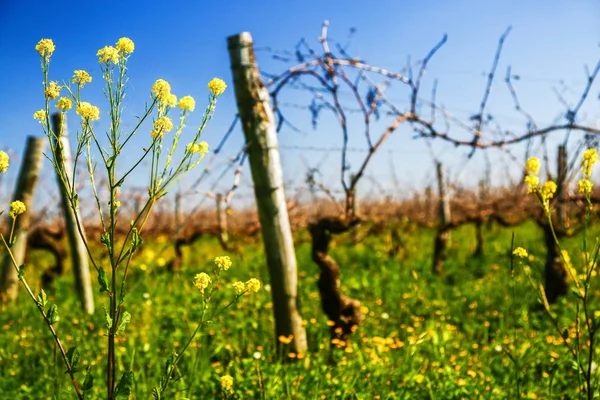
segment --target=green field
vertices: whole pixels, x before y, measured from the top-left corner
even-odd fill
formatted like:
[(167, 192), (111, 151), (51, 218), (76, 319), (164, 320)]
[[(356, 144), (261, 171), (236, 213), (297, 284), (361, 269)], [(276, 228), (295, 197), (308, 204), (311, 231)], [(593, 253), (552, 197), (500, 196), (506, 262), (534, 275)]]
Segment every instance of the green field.
[[(224, 398), (218, 378), (229, 373), (234, 379), (234, 394), (229, 398), (298, 399), (377, 399), (580, 398), (580, 376), (558, 333), (540, 307), (537, 296), (517, 261), (511, 278), (510, 253), (512, 231), (494, 227), (486, 231), (486, 257), (479, 259), (470, 256), (474, 249), (474, 228), (467, 225), (453, 232), (444, 278), (430, 274), (433, 232), (415, 227), (401, 233), (404, 247), (393, 260), (387, 256), (387, 231), (354, 244), (351, 234), (335, 238), (331, 253), (342, 268), (342, 291), (361, 301), (366, 318), (349, 343), (330, 349), (328, 321), (321, 311), (317, 286), (318, 269), (311, 259), (307, 233), (296, 234), (301, 311), (307, 330), (309, 353), (300, 355), (290, 353), (274, 337), (272, 306), (269, 290), (245, 295), (240, 302), (209, 324), (185, 354), (169, 390), (169, 398), (205, 399)], [(126, 308), (133, 316), (126, 334), (118, 338), (118, 370), (134, 370), (133, 398), (146, 400), (159, 380), (166, 360), (173, 350), (180, 348), (196, 325), (200, 314), (200, 296), (193, 284), (194, 274), (212, 269), (212, 258), (223, 254), (216, 240), (202, 239), (186, 250), (183, 270), (174, 276), (164, 267), (173, 251), (164, 237), (148, 242), (132, 266)], [(4, 399), (67, 399), (76, 398), (53, 340), (30, 299), (22, 292), (16, 305), (3, 310), (0, 340), (0, 390)], [(96, 293), (96, 313), (91, 320), (78, 310), (69, 271), (48, 292), (50, 301), (58, 303), (61, 319), (56, 327), (66, 347), (78, 346), (84, 367), (90, 365), (97, 382), (89, 398), (103, 398), (106, 353), (105, 326), (102, 305), (108, 306), (107, 296)], [(232, 298), (231, 282), (256, 277), (268, 285), (269, 279), (260, 243), (246, 243), (238, 254), (229, 254), (235, 263), (223, 276), (220, 290), (214, 294), (211, 310)], [(527, 248), (532, 256), (527, 263), (535, 275), (543, 266), (544, 252), (537, 227), (529, 223), (515, 228), (515, 244)], [(41, 250), (30, 253), (26, 276), (37, 294), (40, 272), (50, 260)], [(569, 297), (552, 307), (566, 327), (574, 320), (575, 302)], [(575, 239), (566, 246), (576, 248), (581, 240)], [(366, 225), (359, 229), (359, 235), (366, 232)], [(78, 380), (83, 380), (84, 371), (78, 373)]]

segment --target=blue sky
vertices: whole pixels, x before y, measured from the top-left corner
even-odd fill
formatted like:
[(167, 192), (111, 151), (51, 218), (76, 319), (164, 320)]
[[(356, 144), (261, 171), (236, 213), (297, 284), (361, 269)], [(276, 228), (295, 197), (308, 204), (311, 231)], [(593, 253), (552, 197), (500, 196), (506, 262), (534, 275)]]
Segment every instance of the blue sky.
[[(43, 105), (39, 59), (34, 47), (40, 38), (52, 38), (56, 45), (51, 67), (51, 79), (69, 79), (74, 69), (87, 69), (95, 78), (87, 89), (88, 100), (106, 110), (102, 96), (100, 70), (95, 55), (97, 49), (116, 42), (122, 36), (130, 37), (137, 45), (129, 63), (130, 82), (125, 113), (127, 121), (142, 109), (152, 83), (159, 77), (168, 80), (178, 96), (193, 95), (199, 106), (188, 124), (190, 136), (200, 119), (208, 81), (216, 75), (231, 83), (226, 37), (242, 31), (250, 31), (258, 48), (270, 47), (280, 50), (292, 50), (300, 38), (307, 38), (317, 49), (321, 25), (325, 19), (330, 20), (330, 36), (343, 41), (351, 27), (358, 29), (348, 51), (353, 55), (390, 70), (399, 70), (410, 55), (414, 61), (420, 58), (446, 33), (449, 40), (432, 61), (426, 79), (428, 86), (435, 77), (439, 80), (438, 99), (455, 116), (464, 120), (477, 111), (499, 36), (511, 24), (513, 29), (505, 44), (497, 79), (488, 107), (506, 129), (524, 130), (524, 122), (515, 112), (502, 80), (507, 64), (523, 78), (516, 84), (522, 103), (541, 125), (552, 122), (563, 110), (553, 91), (556, 87), (568, 101), (575, 101), (585, 81), (584, 65), (594, 66), (600, 56), (600, 3), (594, 0), (500, 1), (315, 1), (241, 1), (104, 2), (58, 1), (53, 2), (4, 0), (0, 2), (0, 101), (4, 106), (0, 112), (0, 147), (20, 154), (26, 135), (42, 135), (39, 124), (32, 119), (32, 113)], [(367, 172), (370, 179), (389, 189), (393, 164), (394, 172), (404, 188), (419, 187), (431, 180), (431, 158), (423, 140), (411, 140), (412, 132), (402, 129), (389, 140), (381, 153)], [(302, 146), (341, 146), (341, 136), (336, 125), (325, 117), (316, 132), (311, 129), (309, 111), (288, 110), (288, 115), (303, 133), (285, 130), (280, 133), (280, 144), (285, 147)], [(339, 157), (338, 153), (312, 152), (282, 149), (285, 178), (295, 186), (301, 186), (306, 166), (322, 165), (322, 180), (335, 186), (339, 179)], [(467, 180), (481, 171), (481, 156), (466, 162), (466, 150), (436, 142), (433, 149), (457, 180)], [(232, 86), (219, 100), (215, 117), (205, 132), (205, 139), (214, 147), (225, 132), (236, 112), (234, 93)], [(581, 117), (598, 126), (598, 88), (596, 84)], [(218, 165), (224, 166), (243, 144), (240, 130), (234, 132)], [(264, 71), (282, 72), (286, 65), (272, 59), (268, 51), (257, 51), (258, 61)], [(147, 143), (147, 137), (140, 133), (132, 143), (134, 151)], [(180, 185), (179, 190), (186, 190), (199, 174), (200, 169)], [(305, 101), (303, 97), (290, 91), (285, 97), (291, 102)], [(249, 171), (244, 172), (242, 196), (248, 193)], [(399, 92), (389, 96), (401, 105), (406, 98)], [(364, 147), (358, 131), (351, 142), (357, 147)], [(499, 166), (494, 172), (499, 184), (505, 169)], [(15, 167), (3, 186), (13, 186)], [(492, 160), (501, 165), (502, 155), (492, 151)], [(224, 177), (223, 188), (231, 184), (233, 175)], [(144, 175), (139, 175), (135, 184), (144, 186)], [(201, 192), (210, 188), (193, 188)]]

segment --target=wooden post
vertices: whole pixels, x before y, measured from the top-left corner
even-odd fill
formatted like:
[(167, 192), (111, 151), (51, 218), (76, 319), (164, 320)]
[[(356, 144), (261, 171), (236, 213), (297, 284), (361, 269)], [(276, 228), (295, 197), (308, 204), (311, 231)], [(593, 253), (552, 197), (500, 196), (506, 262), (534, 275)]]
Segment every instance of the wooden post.
[(568, 196), (566, 196), (567, 182), (566, 183), (567, 173), (567, 155), (566, 148), (563, 144), (558, 147), (557, 172), (557, 207), (558, 229), (565, 231), (569, 228), (569, 223), (567, 209)]
[(180, 210), (181, 204), (181, 194), (182, 193), (178, 192), (175, 195), (175, 207), (174, 214), (175, 230), (179, 229), (181, 222), (181, 208)]
[(256, 200), (271, 283), (273, 305), (275, 316), (275, 329), (276, 337), (293, 335), (293, 348), (296, 353), (305, 353), (307, 349), (306, 334), (299, 311), (297, 292), (297, 266), (290, 224), (286, 204), (275, 123), (268, 92), (261, 79), (254, 53), (252, 38), (248, 31), (228, 38), (228, 46), (238, 108), (247, 144)]
[[(13, 200), (20, 200), (26, 205), (27, 211), (23, 214), (17, 217), (15, 225), (14, 235), (16, 242), (12, 247), (12, 251), (16, 261), (19, 266), (23, 264), (26, 252), (28, 231), (30, 227), (30, 219), (33, 208), (32, 201), (35, 189), (41, 169), (43, 160), (43, 155), (46, 139), (28, 136), (25, 149), (24, 157), (22, 161), (16, 186), (13, 196)], [(2, 273), (1, 279), (2, 299), (9, 301), (13, 301), (17, 298), (19, 283), (18, 275), (14, 265), (7, 253), (3, 258)], [(13, 219), (8, 216), (8, 210), (5, 214), (8, 218), (8, 228), (7, 233), (11, 230)], [(10, 239), (6, 237), (7, 242)]]
[(450, 208), (450, 204), (444, 179), (443, 166), (439, 161), (436, 165), (436, 169), (438, 185), (439, 203), (439, 216), (441, 225), (445, 225), (449, 223), (451, 219)]
[[(85, 234), (83, 225), (78, 227), (78, 221), (82, 222), (79, 210), (74, 211), (68, 198), (68, 190), (64, 185), (63, 181), (57, 176), (58, 183), (61, 194), (61, 206), (64, 214), (71, 255), (71, 264), (74, 275), (76, 289), (83, 309), (89, 314), (93, 314), (94, 310), (94, 303), (89, 270), (89, 264), (88, 255), (82, 235)], [(60, 139), (57, 149), (57, 158), (62, 158), (64, 167), (69, 180), (72, 184), (74, 177), (72, 176), (73, 170), (73, 162), (71, 156), (68, 135), (68, 130), (66, 116), (61, 113), (53, 113), (52, 118), (53, 131)]]
[(450, 243), (450, 229), (449, 225), (450, 221), (450, 207), (444, 180), (443, 168), (441, 163), (437, 161), (436, 168), (438, 185), (439, 205), (438, 213), (439, 225), (434, 242), (434, 256), (432, 268), (433, 273), (439, 275), (443, 274), (443, 265), (446, 255), (446, 250)]
[(219, 241), (223, 249), (227, 251), (229, 238), (228, 234), (227, 213), (224, 205), (225, 203), (222, 194), (217, 194), (216, 199), (217, 214), (219, 233)]

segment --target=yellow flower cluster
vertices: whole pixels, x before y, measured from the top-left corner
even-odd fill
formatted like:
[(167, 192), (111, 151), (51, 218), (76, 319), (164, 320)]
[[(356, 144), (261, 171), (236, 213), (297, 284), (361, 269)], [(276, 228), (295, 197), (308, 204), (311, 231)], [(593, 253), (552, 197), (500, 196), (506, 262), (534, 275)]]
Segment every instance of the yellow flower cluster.
[(209, 275), (203, 272), (197, 274), (194, 279), (194, 284), (196, 288), (200, 290), (202, 294), (204, 294), (204, 290), (209, 286), (212, 280), (211, 279)]
[(217, 78), (213, 78), (208, 84), (208, 89), (212, 92), (214, 96), (219, 96), (224, 92), (227, 87), (226, 83), (221, 79)]
[(553, 181), (549, 181), (540, 186), (539, 178), (537, 175), (540, 169), (540, 162), (538, 158), (534, 157), (527, 160), (526, 167), (528, 174), (524, 179), (524, 181), (528, 186), (528, 193), (534, 193), (538, 194), (540, 200), (541, 200), (544, 211), (549, 213), (550, 209), (550, 202), (557, 190), (557, 185)]
[(45, 95), (48, 99), (52, 100), (56, 98), (60, 95), (60, 91), (62, 88), (57, 82), (53, 81), (51, 81), (48, 86), (44, 91)]
[(82, 118), (86, 118), (92, 121), (98, 120), (99, 118), (100, 111), (98, 107), (92, 105), (88, 102), (82, 102), (77, 106), (76, 111), (76, 113), (82, 116)]
[(179, 108), (192, 112), (195, 108), (195, 100), (190, 96), (185, 96), (180, 99), (178, 104)]
[(116, 49), (123, 52), (125, 54), (130, 54), (134, 51), (135, 47), (135, 46), (132, 40), (126, 37), (122, 37), (117, 41), (116, 45)]
[(99, 57), (99, 62), (107, 64), (111, 62), (116, 65), (119, 61), (119, 57), (120, 58), (119, 52), (115, 47), (111, 46), (106, 46), (103, 48), (98, 50), (97, 54), (95, 55)]
[(41, 39), (35, 47), (35, 50), (43, 57), (44, 57), (47, 62), (53, 53), (55, 49), (55, 45), (51, 39), (47, 39), (43, 38), (45, 39)]
[(526, 258), (528, 257), (528, 253), (527, 250), (521, 247), (516, 247), (518, 248), (515, 248), (512, 254), (521, 258)]
[(151, 132), (152, 138), (163, 138), (164, 134), (172, 130), (173, 128), (173, 124), (171, 118), (163, 116), (156, 120), (153, 124), (154, 128)]
[(227, 271), (231, 266), (232, 262), (229, 256), (219, 256), (214, 259), (214, 261), (217, 267), (221, 270)]
[(72, 82), (73, 84), (77, 84), (81, 87), (82, 87), (87, 83), (91, 82), (92, 78), (89, 74), (89, 73), (84, 70), (75, 70), (72, 78)]
[(233, 385), (234, 381), (232, 377), (229, 375), (225, 375), (220, 377), (220, 383), (223, 391), (227, 392), (231, 392), (233, 389)]
[(582, 171), (585, 177), (578, 182), (578, 188), (579, 192), (584, 194), (588, 197), (591, 193), (593, 188), (593, 184), (590, 179), (593, 165), (598, 162), (598, 152), (594, 149), (590, 148), (584, 152), (583, 158), (581, 164)]
[(72, 107), (72, 100), (66, 97), (62, 97), (57, 101), (56, 106), (57, 108), (61, 110), (66, 111), (70, 110)]
[(41, 124), (42, 123), (45, 121), (46, 117), (46, 111), (42, 109), (40, 109), (33, 114), (33, 118), (38, 120)]
[(209, 146), (207, 142), (203, 141), (204, 142), (196, 143), (191, 143), (187, 145), (187, 149), (190, 153), (195, 154), (199, 154), (203, 156), (208, 152), (209, 148)]
[(161, 109), (167, 106), (171, 107), (175, 107), (177, 104), (177, 99), (175, 95), (171, 93), (171, 88), (170, 84), (166, 81), (162, 79), (157, 79), (152, 87), (151, 92), (154, 98), (158, 99), (159, 103), (159, 108)]
[(26, 205), (22, 202), (18, 200), (16, 200), (10, 204), (11, 209), (10, 214), (10, 215), (13, 219), (17, 216), (22, 214), (26, 212)]
[(239, 295), (245, 292), (246, 290), (246, 286), (244, 282), (238, 281), (233, 283), (233, 287), (236, 294), (237, 295)]
[(233, 287), (236, 294), (237, 295), (243, 294), (243, 293), (252, 291), (257, 292), (261, 289), (261, 284), (259, 280), (255, 278), (251, 278), (251, 279), (246, 282), (246, 283), (239, 281), (233, 283)]
[(247, 281), (245, 285), (246, 289), (246, 290), (251, 291), (257, 292), (260, 290), (261, 286), (261, 284), (259, 280), (255, 278), (251, 278), (251, 279)]
[(528, 185), (528, 193), (531, 193), (535, 191), (539, 185), (539, 180), (538, 175), (540, 168), (541, 164), (539, 158), (533, 157), (528, 159), (526, 163), (526, 167), (528, 174), (523, 181)]
[(8, 154), (5, 152), (0, 150), (0, 172), (5, 173), (6, 173), (7, 170), (10, 164), (9, 163), (10, 160)]
[(594, 164), (598, 162), (599, 157), (597, 152), (595, 149), (591, 148), (584, 152), (583, 159), (581, 165), (583, 173), (589, 178), (591, 175), (591, 170)]

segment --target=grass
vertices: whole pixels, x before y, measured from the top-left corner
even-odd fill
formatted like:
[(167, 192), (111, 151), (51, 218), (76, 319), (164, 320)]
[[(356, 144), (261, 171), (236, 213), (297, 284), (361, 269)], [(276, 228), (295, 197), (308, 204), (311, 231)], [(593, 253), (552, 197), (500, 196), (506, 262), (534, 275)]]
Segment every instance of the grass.
[[(342, 291), (361, 301), (366, 318), (348, 346), (330, 351), (327, 319), (321, 311), (316, 282), (319, 271), (310, 258), (310, 245), (304, 232), (297, 236), (297, 250), (301, 312), (306, 324), (309, 352), (303, 355), (289, 354), (284, 345), (274, 341), (271, 297), (267, 290), (244, 296), (240, 302), (207, 328), (184, 356), (170, 388), (171, 398), (203, 399), (224, 398), (218, 378), (229, 373), (234, 379), (234, 398), (281, 399), (416, 399), (577, 398), (582, 395), (572, 358), (561, 345), (561, 339), (538, 306), (537, 297), (519, 268), (511, 279), (509, 254), (512, 231), (494, 227), (487, 232), (486, 257), (473, 259), (475, 229), (466, 226), (452, 233), (452, 246), (445, 266), (446, 278), (431, 276), (432, 231), (416, 229), (402, 235), (405, 256), (394, 260), (387, 257), (385, 235), (368, 237), (358, 245), (351, 242), (351, 234), (337, 238), (331, 252), (342, 268)], [(167, 356), (181, 347), (200, 316), (200, 297), (192, 282), (195, 273), (211, 270), (213, 257), (223, 254), (216, 240), (203, 238), (186, 251), (183, 271), (173, 276), (163, 267), (171, 253), (157, 254), (167, 241), (164, 237), (147, 246), (133, 265), (126, 307), (133, 317), (125, 335), (117, 339), (119, 371), (131, 366), (134, 372), (133, 399), (146, 399), (160, 378)], [(0, 391), (5, 399), (70, 399), (75, 397), (52, 339), (29, 300), (22, 294), (16, 304), (3, 311), (0, 329)], [(90, 366), (101, 389), (107, 351), (102, 306), (108, 306), (108, 299), (96, 292), (96, 314), (90, 319), (80, 312), (74, 296), (69, 272), (48, 291), (50, 301), (58, 303), (61, 319), (57, 327), (66, 347), (78, 346), (84, 366)], [(260, 244), (246, 244), (239, 255), (231, 254), (235, 265), (226, 273), (212, 308), (231, 299), (231, 282), (256, 277), (267, 284), (269, 280)], [(543, 267), (544, 252), (537, 227), (529, 222), (515, 229), (516, 245), (526, 247), (533, 256), (527, 263), (535, 272)], [(48, 261), (45, 253), (29, 253), (27, 277), (33, 283)], [(565, 322), (574, 311), (568, 297), (553, 308)], [(105, 398), (106, 394), (98, 390), (90, 398)], [(283, 350), (285, 360), (278, 360), (278, 350)], [(577, 245), (577, 240), (568, 243), (567, 248)]]

